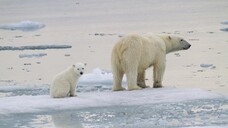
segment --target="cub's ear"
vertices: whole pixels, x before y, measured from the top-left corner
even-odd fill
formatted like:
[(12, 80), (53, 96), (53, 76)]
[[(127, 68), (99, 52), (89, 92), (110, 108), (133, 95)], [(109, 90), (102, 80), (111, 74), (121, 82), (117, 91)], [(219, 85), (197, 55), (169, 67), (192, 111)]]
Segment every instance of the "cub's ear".
[(84, 63), (85, 67), (87, 64), (88, 63)]
[(171, 40), (171, 36), (168, 36), (168, 39)]

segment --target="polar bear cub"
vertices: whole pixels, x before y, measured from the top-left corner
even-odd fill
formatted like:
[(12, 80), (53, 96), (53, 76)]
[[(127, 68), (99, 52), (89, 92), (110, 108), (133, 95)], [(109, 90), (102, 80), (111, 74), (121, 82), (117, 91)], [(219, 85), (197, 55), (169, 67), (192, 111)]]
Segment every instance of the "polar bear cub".
[(74, 65), (69, 66), (66, 70), (65, 70), (56, 75), (54, 78), (50, 88), (50, 96), (53, 98), (61, 98), (71, 96), (76, 96), (75, 91), (77, 84), (77, 83), (79, 79), (84, 73), (86, 65), (85, 63), (77, 63)]

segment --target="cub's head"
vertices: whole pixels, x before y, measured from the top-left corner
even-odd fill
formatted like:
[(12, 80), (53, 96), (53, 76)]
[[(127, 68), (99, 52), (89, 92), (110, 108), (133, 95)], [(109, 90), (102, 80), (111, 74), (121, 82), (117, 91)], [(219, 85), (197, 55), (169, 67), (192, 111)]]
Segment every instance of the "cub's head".
[(180, 37), (174, 36), (168, 35), (170, 36), (166, 36), (166, 41), (165, 39), (166, 45), (166, 49), (167, 53), (181, 50), (186, 50), (190, 48), (191, 46), (191, 44), (187, 42), (187, 41)]
[(84, 74), (85, 69), (86, 65), (86, 63), (75, 63), (77, 64), (73, 65), (73, 68), (76, 74), (80, 76)]

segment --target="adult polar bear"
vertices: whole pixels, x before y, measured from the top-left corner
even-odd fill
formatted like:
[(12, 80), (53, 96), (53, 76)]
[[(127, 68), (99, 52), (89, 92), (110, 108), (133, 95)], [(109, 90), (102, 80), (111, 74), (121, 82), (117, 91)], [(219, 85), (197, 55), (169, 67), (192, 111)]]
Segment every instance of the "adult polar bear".
[(191, 45), (186, 41), (182, 38), (176, 36), (166, 35), (159, 35), (149, 34), (141, 35), (131, 34), (133, 35), (128, 35), (122, 38), (113, 48), (112, 52), (111, 61), (113, 72), (114, 83), (113, 88), (114, 91), (125, 90), (121, 85), (124, 73), (126, 73), (128, 90), (137, 90), (146, 87), (145, 80), (145, 70), (152, 66), (154, 67), (153, 71), (154, 79), (153, 87), (156, 88), (162, 87), (162, 79), (165, 69), (166, 54), (172, 52), (176, 51), (189, 49)]

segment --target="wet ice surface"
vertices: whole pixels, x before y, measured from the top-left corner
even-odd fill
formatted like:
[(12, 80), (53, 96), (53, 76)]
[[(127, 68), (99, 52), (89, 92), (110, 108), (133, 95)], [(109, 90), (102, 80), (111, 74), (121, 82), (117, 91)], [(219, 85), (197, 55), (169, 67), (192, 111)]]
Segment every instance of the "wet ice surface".
[(215, 126), (224, 127), (228, 126), (228, 101), (224, 99), (206, 99), (202, 100), (198, 100), (188, 101), (173, 103), (157, 103), (149, 105), (118, 106), (106, 107), (85, 108), (83, 109), (56, 111), (50, 111), (46, 113), (26, 113), (18, 114), (0, 115), (0, 127), (22, 127), (24, 128), (29, 127), (38, 128), (42, 127), (51, 128), (68, 128), (93, 127), (97, 128), (104, 127), (122, 127), (137, 128), (142, 127), (146, 128), (157, 127), (172, 127), (205, 126)]
[[(89, 91), (86, 89), (78, 93), (78, 97), (59, 99), (53, 99), (48, 96), (48, 84), (40, 87), (12, 87), (13, 88), (5, 87), (0, 87), (0, 93), (11, 93), (6, 97), (0, 98), (0, 127), (25, 128), (29, 127), (36, 128), (44, 127), (51, 128), (58, 128), (93, 127), (97, 128), (104, 127), (124, 127), (135, 128), (142, 127), (146, 128), (153, 127), (178, 127), (213, 126), (224, 127), (228, 126), (228, 102), (227, 97), (222, 96), (198, 89), (177, 89), (173, 88), (153, 89), (146, 89), (138, 91), (131, 91), (111, 92), (111, 85), (99, 85), (101, 87), (94, 86), (94, 91)], [(99, 88), (104, 88), (104, 86), (108, 86), (106, 90), (99, 90)]]

